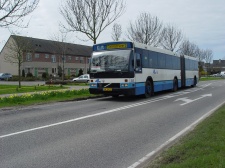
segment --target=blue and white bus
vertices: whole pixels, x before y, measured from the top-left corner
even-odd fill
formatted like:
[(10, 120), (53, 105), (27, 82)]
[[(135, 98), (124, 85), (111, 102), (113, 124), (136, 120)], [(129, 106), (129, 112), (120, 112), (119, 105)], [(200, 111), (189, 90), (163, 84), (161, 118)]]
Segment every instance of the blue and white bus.
[(143, 95), (146, 97), (150, 97), (156, 92), (167, 90), (177, 91), (178, 88), (196, 85), (198, 80), (198, 62), (196, 58), (184, 55), (182, 56), (176, 54), (170, 51), (152, 47), (150, 46), (134, 42), (123, 41), (125, 42), (112, 42), (97, 44), (93, 45), (93, 51), (90, 64), (90, 86), (89, 90), (91, 94), (99, 94), (110, 95), (114, 97), (121, 95), (129, 96), (130, 95)]

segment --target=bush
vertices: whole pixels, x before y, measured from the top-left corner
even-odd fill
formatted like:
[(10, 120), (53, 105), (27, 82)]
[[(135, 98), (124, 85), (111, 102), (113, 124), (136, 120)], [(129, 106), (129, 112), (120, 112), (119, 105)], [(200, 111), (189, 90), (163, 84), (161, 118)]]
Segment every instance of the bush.
[(79, 76), (83, 75), (83, 71), (84, 70), (80, 69), (78, 75)]
[(47, 84), (56, 84), (54, 85), (58, 84), (65, 85), (68, 83), (65, 81), (52, 81), (54, 80), (50, 81), (52, 80), (44, 82)]
[(26, 77), (33, 77), (33, 74), (30, 72), (28, 72)]
[(48, 75), (46, 72), (43, 72), (42, 74), (42, 78), (45, 79), (47, 79)]
[(22, 80), (24, 81), (35, 81), (35, 77), (28, 77), (24, 79)]

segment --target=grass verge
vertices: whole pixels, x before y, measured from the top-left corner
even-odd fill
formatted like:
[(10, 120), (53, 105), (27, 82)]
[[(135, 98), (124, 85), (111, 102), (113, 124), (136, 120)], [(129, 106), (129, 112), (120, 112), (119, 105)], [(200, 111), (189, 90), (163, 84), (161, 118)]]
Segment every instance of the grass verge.
[(11, 94), (20, 93), (35, 92), (42, 91), (57, 90), (64, 89), (68, 87), (60, 86), (49, 85), (39, 86), (21, 86), (21, 88), (17, 88), (19, 87), (16, 85), (0, 85), (0, 94)]
[(173, 146), (156, 158), (147, 168), (193, 168), (191, 167), (198, 168), (225, 168), (225, 105), (219, 109), (210, 117), (205, 120), (197, 126), (194, 130), (179, 141), (179, 143)]
[(9, 107), (21, 105), (25, 105), (40, 104), (58, 101), (67, 101), (77, 99), (81, 99), (85, 98), (96, 97), (96, 95), (94, 95), (90, 94), (88, 89), (82, 89), (80, 90), (70, 90), (48, 91), (37, 93), (31, 93), (33, 94), (28, 93), (21, 95), (13, 95), (13, 94), (8, 97), (6, 97), (0, 98), (0, 108), (7, 107)]
[(224, 80), (225, 78), (217, 77), (212, 77), (208, 76), (210, 77), (202, 77), (201, 76), (200, 81), (204, 81), (215, 80)]

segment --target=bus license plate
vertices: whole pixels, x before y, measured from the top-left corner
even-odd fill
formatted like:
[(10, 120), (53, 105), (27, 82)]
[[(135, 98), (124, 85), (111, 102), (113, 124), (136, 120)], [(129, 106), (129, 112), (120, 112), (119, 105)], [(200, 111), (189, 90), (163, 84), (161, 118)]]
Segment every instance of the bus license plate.
[(112, 88), (103, 88), (103, 91), (112, 91)]

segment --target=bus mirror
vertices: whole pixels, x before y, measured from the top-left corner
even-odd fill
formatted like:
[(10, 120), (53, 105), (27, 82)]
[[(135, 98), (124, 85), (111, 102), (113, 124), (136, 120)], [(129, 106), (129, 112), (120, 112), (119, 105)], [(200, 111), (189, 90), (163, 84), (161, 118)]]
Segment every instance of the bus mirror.
[(132, 67), (134, 67), (134, 60), (132, 60)]

